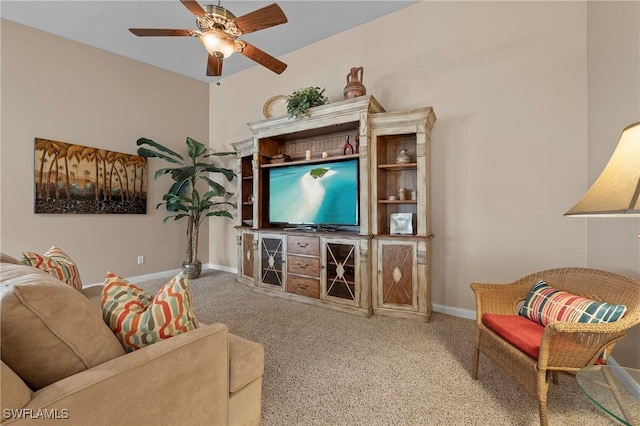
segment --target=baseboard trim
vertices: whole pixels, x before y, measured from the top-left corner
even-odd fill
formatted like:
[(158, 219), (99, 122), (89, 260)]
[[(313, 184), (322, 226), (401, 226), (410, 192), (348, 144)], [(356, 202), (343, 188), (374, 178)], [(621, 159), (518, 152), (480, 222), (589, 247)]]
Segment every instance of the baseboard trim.
[[(169, 270), (148, 274), (141, 275), (130, 277), (126, 277), (127, 281), (133, 284), (138, 284), (150, 280), (168, 277), (171, 277), (179, 273), (181, 269), (177, 269)], [(210, 269), (233, 273), (237, 274), (237, 268), (228, 267), (220, 265), (210, 264), (203, 264), (203, 269)], [(103, 282), (84, 285), (84, 288), (95, 286), (101, 286), (105, 284)]]
[(210, 263), (202, 266), (205, 268), (210, 269), (233, 273), (236, 274), (238, 273), (238, 269), (236, 268), (220, 265), (212, 264)]
[[(130, 277), (126, 277), (127, 281), (133, 284), (138, 284), (146, 281), (160, 278), (169, 277), (176, 275), (182, 269), (173, 269), (175, 270), (170, 270), (148, 274)], [(103, 286), (105, 282), (96, 283), (87, 285), (83, 285), (83, 288), (91, 287), (96, 286)]]
[(444, 306), (446, 305), (432, 304), (433, 311), (436, 312), (458, 317), (475, 320), (476, 319), (476, 315), (475, 311), (466, 309)]

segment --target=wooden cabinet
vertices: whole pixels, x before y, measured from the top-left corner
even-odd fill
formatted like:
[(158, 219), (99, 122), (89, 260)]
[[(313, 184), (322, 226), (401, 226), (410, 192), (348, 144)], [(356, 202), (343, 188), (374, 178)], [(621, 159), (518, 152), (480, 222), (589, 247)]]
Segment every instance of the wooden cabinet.
[[(371, 118), (372, 174), (372, 185), (376, 199), (372, 206), (372, 229), (374, 240), (376, 281), (373, 285), (374, 289), (372, 301), (374, 314), (404, 317), (428, 321), (431, 314), (430, 287), (431, 255), (431, 221), (429, 167), (429, 157), (430, 131), (436, 119), (431, 107), (403, 112), (377, 114)], [(408, 158), (400, 158), (401, 150)], [(408, 221), (410, 230), (405, 229)]]
[(413, 239), (409, 241), (405, 239), (395, 239), (377, 238), (374, 245), (377, 269), (376, 285), (374, 283), (373, 302), (373, 313), (376, 314), (428, 321), (431, 314), (430, 289), (430, 239)]
[(378, 276), (377, 297), (380, 306), (413, 310), (417, 309), (417, 269), (416, 248), (414, 242), (397, 242), (378, 240), (378, 263), (379, 267)]
[[(428, 321), (431, 312), (430, 291), (431, 249), (429, 159), (430, 132), (436, 119), (431, 107), (399, 112), (386, 112), (373, 96), (362, 96), (311, 108), (308, 117), (297, 118), (277, 117), (247, 124), (253, 135), (252, 139), (232, 144), (238, 153), (238, 169), (239, 175), (238, 201), (241, 206), (238, 221), (239, 269), (238, 280), (254, 285), (255, 291), (363, 315), (380, 314)], [(357, 177), (358, 225), (341, 227), (336, 233), (320, 227), (307, 233), (270, 222), (269, 211), (270, 201), (269, 172), (285, 165), (311, 165), (329, 160), (350, 160), (357, 159)], [(251, 260), (250, 247), (255, 249)]]
[[(275, 233), (271, 230), (267, 231), (251, 230), (249, 235), (258, 240), (259, 266), (254, 291), (274, 295), (364, 316), (371, 316), (370, 286), (367, 273), (368, 265), (366, 258), (370, 241), (369, 237), (349, 235), (310, 235), (294, 231)], [(249, 247), (248, 236), (245, 247)]]
[(260, 234), (258, 251), (260, 256), (259, 259), (259, 274), (258, 285), (265, 287), (269, 287), (281, 291), (285, 291), (285, 281), (286, 277), (284, 265), (285, 263), (285, 236), (276, 234)]
[[(430, 225), (430, 212), (429, 149), (430, 131), (435, 121), (435, 116), (431, 107), (404, 112), (375, 114), (371, 119), (371, 133), (372, 155), (371, 161), (372, 175), (372, 186), (376, 199), (372, 206), (373, 235), (391, 235), (391, 215), (395, 213), (407, 213), (412, 215), (412, 235), (429, 236), (431, 232)], [(399, 162), (398, 157), (403, 149), (408, 156), (408, 162)]]
[(253, 285), (255, 274), (255, 259), (256, 241), (254, 232), (244, 229), (242, 229), (238, 234), (238, 257), (239, 261), (238, 280), (249, 285)]

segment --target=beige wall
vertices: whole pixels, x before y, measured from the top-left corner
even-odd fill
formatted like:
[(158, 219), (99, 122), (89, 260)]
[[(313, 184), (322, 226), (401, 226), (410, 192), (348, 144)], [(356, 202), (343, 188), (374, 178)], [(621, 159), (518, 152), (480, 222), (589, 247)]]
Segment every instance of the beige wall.
[[(80, 266), (81, 277), (85, 284), (101, 283), (107, 270), (129, 277), (179, 268), (185, 253), (185, 222), (163, 224), (164, 211), (155, 209), (171, 180), (150, 181), (146, 215), (46, 215), (33, 213), (33, 144), (36, 137), (95, 147), (132, 154), (136, 152), (136, 139), (144, 136), (181, 150), (187, 135), (208, 142), (208, 88), (207, 84), (7, 21), (1, 20), (2, 69), (1, 82), (2, 95), (1, 126), (1, 250), (18, 258), (23, 250), (43, 252), (53, 244), (59, 244)], [(152, 172), (163, 165), (162, 161), (152, 159), (149, 164)], [(208, 245), (204, 242), (200, 256), (205, 262), (208, 258)], [(137, 255), (144, 255), (147, 261), (141, 265), (137, 264)]]

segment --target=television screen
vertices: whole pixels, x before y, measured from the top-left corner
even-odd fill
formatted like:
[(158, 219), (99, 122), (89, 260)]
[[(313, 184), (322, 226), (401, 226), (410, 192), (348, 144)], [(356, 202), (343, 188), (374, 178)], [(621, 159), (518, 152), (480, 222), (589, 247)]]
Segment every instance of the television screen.
[(343, 161), (330, 161), (318, 163), (284, 166), (269, 169), (269, 222), (275, 224), (341, 225), (359, 225), (358, 198), (358, 159), (350, 159)]

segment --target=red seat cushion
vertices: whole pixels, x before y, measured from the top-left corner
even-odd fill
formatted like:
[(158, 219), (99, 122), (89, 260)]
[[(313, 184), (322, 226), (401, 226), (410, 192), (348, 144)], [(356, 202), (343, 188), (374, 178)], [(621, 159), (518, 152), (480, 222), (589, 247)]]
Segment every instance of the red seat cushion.
[(540, 346), (541, 338), (544, 332), (544, 327), (539, 324), (520, 315), (502, 315), (487, 313), (482, 316), (482, 322), (488, 327), (505, 340), (523, 352), (536, 359), (538, 358)]

